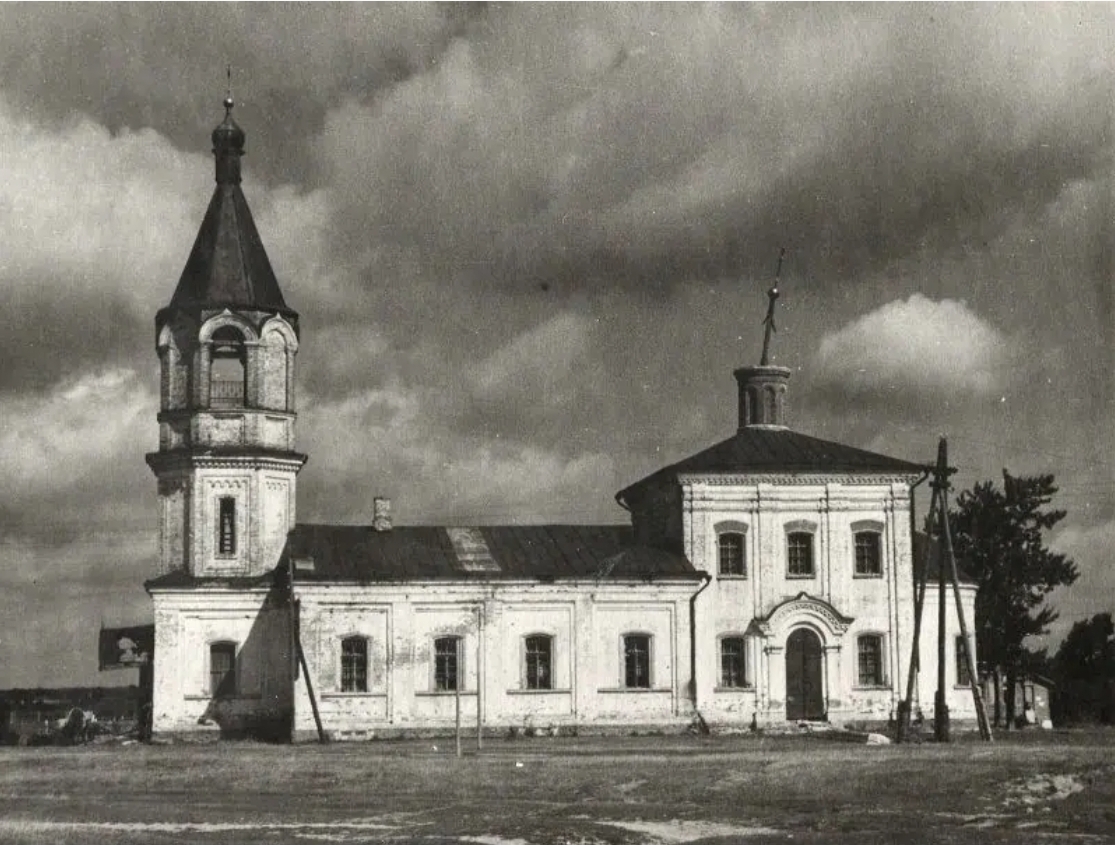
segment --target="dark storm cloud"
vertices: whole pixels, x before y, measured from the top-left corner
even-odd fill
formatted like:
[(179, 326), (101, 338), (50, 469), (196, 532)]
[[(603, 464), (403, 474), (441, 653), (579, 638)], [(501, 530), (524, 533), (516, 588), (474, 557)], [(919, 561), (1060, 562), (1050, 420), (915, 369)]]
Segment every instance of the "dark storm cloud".
[[(395, 497), (400, 521), (622, 521), (613, 491), (735, 431), (735, 366), (755, 362), (777, 249), (786, 246), (774, 360), (793, 367), (792, 420), (801, 430), (916, 460), (932, 456), (938, 434), (948, 431), (967, 481), (1011, 469), (1059, 472), (1079, 537), (1106, 536), (1099, 501), (1115, 476), (1111, 354), (1111, 7), (1098, 5), (672, 4), (9, 6), (0, 9), (1, 309), (12, 318), (0, 346), (0, 445), (8, 491), (0, 497), (0, 542), (28, 612), (49, 620), (68, 607), (64, 637), (39, 624), (26, 655), (0, 654), (5, 665), (70, 648), (110, 600), (126, 613), (145, 608), (139, 584), (150, 575), (155, 523), (154, 483), (141, 457), (157, 440), (151, 317), (170, 298), (213, 185), (208, 133), (221, 116), (225, 62), (233, 63), (237, 119), (248, 133), (245, 191), (288, 302), (301, 313), (299, 446), (312, 456), (298, 483), (300, 520), (367, 521), (373, 494)], [(947, 355), (926, 344), (928, 326), (947, 337)]]
[[(60, 121), (77, 114), (91, 115), (114, 133), (125, 127), (153, 126), (183, 149), (204, 151), (226, 83), (225, 68), (232, 64), (234, 91), (244, 123), (255, 128), (248, 142), (254, 168), (273, 182), (306, 178), (309, 159), (306, 133), (321, 127), (326, 111), (347, 96), (363, 101), (428, 66), (450, 38), (482, 8), (469, 4), (263, 4), (250, 6), (223, 4), (163, 4), (158, 7), (12, 4), (0, 11), (0, 63), (8, 98), (29, 112)], [(266, 153), (252, 141), (266, 136)]]

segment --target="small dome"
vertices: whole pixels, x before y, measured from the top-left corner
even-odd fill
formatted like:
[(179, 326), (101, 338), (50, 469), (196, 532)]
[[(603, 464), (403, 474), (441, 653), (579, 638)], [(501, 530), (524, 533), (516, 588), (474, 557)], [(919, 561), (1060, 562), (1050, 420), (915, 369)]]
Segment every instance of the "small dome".
[(212, 137), (213, 146), (215, 152), (226, 150), (242, 151), (246, 138), (244, 131), (236, 124), (231, 115), (233, 104), (232, 98), (226, 98), (224, 104), (226, 111), (225, 119), (213, 130)]

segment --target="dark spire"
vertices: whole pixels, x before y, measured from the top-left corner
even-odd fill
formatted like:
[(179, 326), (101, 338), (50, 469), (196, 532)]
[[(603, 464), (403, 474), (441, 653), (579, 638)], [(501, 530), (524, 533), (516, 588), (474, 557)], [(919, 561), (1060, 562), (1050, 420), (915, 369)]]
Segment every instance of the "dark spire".
[(774, 286), (768, 290), (768, 307), (764, 322), (764, 341), (759, 365), (737, 369), (734, 374), (738, 384), (740, 430), (756, 426), (786, 428), (786, 391), (791, 372), (788, 368), (773, 365), (769, 363), (771, 335), (776, 331), (774, 317), (776, 302), (780, 294), (777, 286), (785, 253), (784, 247), (780, 251)]
[(230, 89), (224, 101), (225, 118), (212, 132), (213, 151), (216, 161), (216, 188), (171, 302), (171, 307), (206, 306), (234, 306), (289, 312), (241, 188), (240, 159), (244, 152), (245, 133), (234, 121), (231, 114), (234, 104)]
[(764, 320), (765, 329), (763, 346), (761, 355), (760, 366), (767, 366), (769, 362), (769, 350), (772, 333), (776, 331), (774, 320), (775, 303), (779, 296), (779, 291), (777, 285), (785, 253), (785, 247), (780, 250), (774, 286), (768, 291), (769, 302), (767, 314)]

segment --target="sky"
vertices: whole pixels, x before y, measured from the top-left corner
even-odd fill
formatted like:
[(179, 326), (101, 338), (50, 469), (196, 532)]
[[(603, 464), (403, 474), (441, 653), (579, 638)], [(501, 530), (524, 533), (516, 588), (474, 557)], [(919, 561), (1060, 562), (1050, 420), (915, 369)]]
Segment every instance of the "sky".
[(656, 469), (732, 435), (737, 425), (734, 368), (758, 362), (767, 291), (784, 247), (772, 363), (791, 367), (789, 418), (794, 429), (913, 461), (933, 462), (939, 437), (947, 436), (957, 489), (1011, 474), (1054, 473), (1065, 518), (1049, 541), (1079, 564), (1079, 582), (1052, 597), (1062, 615), (1051, 636), (1115, 603), (1115, 311), (1112, 199), (1115, 8), (1106, 4), (406, 5), (3, 4), (0, 16), (0, 496), (0, 687), (135, 682), (130, 673), (97, 673), (96, 629), (151, 619), (143, 581), (156, 574), (157, 488), (143, 455), (157, 447), (154, 312), (170, 300), (214, 186), (209, 134), (223, 116), (227, 63), (232, 65), (236, 120), (247, 133), (244, 189), (288, 304), (300, 313), (298, 446), (310, 457), (298, 480), (299, 521), (370, 524), (373, 496), (390, 496), (396, 524), (623, 523), (615, 492)]

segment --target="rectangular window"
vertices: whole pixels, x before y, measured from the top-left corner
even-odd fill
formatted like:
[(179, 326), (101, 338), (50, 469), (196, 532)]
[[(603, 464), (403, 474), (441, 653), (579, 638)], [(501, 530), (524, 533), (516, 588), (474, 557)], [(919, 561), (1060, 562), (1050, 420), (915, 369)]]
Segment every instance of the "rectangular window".
[(862, 531), (856, 533), (854, 537), (855, 545), (855, 576), (882, 576), (881, 555), (881, 537), (879, 533), (874, 531)]
[(719, 564), (718, 571), (721, 576), (746, 576), (746, 565), (744, 541), (744, 534), (736, 532), (720, 533), (718, 540)]
[(727, 688), (740, 688), (747, 687), (744, 642), (743, 637), (725, 637), (720, 640), (721, 668), (720, 686)]
[(962, 686), (970, 686), (971, 682), (971, 677), (968, 671), (968, 667), (966, 658), (967, 646), (966, 640), (962, 635), (958, 635), (955, 640), (956, 671), (957, 685)]
[(789, 577), (814, 577), (813, 551), (813, 535), (808, 532), (793, 532), (788, 535), (788, 566), (787, 573)]
[(633, 634), (624, 636), (624, 682), (626, 688), (642, 688), (649, 689), (651, 685), (650, 672), (650, 637), (642, 634)]
[(364, 637), (350, 637), (342, 640), (341, 657), (341, 692), (367, 692), (367, 671), (368, 643)]
[(443, 637), (435, 640), (434, 689), (441, 691), (452, 691), (458, 689), (458, 680), (460, 641), (460, 637)]
[(552, 638), (545, 635), (536, 635), (525, 638), (525, 654), (526, 688), (532, 690), (552, 690), (551, 660), (552, 656)]
[(236, 500), (232, 497), (221, 497), (219, 501), (218, 532), (218, 553), (222, 555), (232, 555), (236, 553)]
[(882, 639), (880, 635), (861, 635), (858, 640), (858, 684), (863, 687), (884, 686), (884, 680), (882, 654)]
[(236, 647), (235, 643), (228, 642), (211, 643), (209, 652), (210, 694), (214, 697), (227, 697), (235, 694), (235, 669)]

